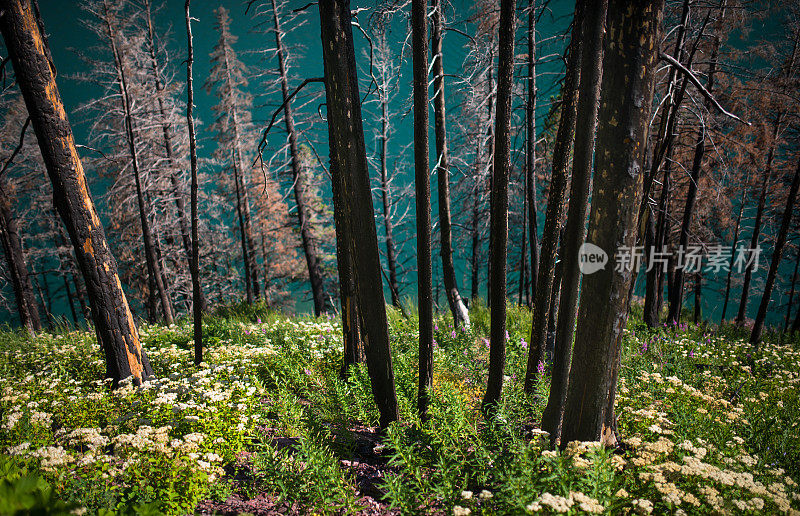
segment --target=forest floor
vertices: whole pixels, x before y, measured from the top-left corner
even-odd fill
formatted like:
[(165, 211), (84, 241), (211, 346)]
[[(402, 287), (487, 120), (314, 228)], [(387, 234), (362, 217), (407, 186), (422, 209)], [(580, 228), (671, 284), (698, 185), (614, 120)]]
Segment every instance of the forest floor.
[(488, 363), (488, 310), (475, 306), (470, 330), (453, 329), (449, 317), (437, 318), (434, 385), (429, 421), (421, 423), (415, 414), (418, 323), (389, 310), (395, 378), (402, 421), (380, 435), (365, 367), (352, 368), (347, 380), (340, 379), (341, 339), (339, 323), (327, 318), (287, 317), (257, 306), (220, 309), (205, 322), (206, 362), (193, 366), (190, 324), (141, 326), (141, 337), (156, 376), (139, 389), (128, 386), (112, 391), (104, 380), (105, 366), (93, 332), (65, 328), (30, 339), (21, 332), (0, 331), (0, 515), (41, 506), (50, 513), (149, 514), (310, 514), (518, 514), (543, 513), (800, 514), (800, 339), (782, 342), (776, 333), (754, 350), (738, 330), (690, 325), (646, 329), (635, 305), (626, 330), (616, 408), (622, 448), (608, 451), (593, 443), (574, 443), (562, 452), (551, 451), (538, 425), (550, 381), (545, 376), (532, 397), (521, 392), (531, 320), (527, 309), (509, 307), (506, 382), (497, 420), (489, 425), (479, 411)]

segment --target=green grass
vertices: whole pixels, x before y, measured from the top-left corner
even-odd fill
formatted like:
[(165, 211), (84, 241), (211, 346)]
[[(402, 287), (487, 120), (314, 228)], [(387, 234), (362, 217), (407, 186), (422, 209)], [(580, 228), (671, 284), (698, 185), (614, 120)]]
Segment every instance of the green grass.
[[(388, 313), (401, 422), (388, 430), (381, 454), (389, 460), (384, 479), (385, 500), (405, 513), (508, 514), (567, 512), (742, 513), (792, 512), (800, 508), (796, 481), (800, 479), (800, 359), (800, 342), (773, 335), (756, 352), (739, 329), (727, 327), (715, 334), (701, 326), (645, 328), (635, 306), (624, 337), (624, 353), (616, 408), (625, 451), (603, 450), (594, 443), (576, 443), (563, 452), (552, 452), (536, 428), (547, 396), (548, 378), (543, 378), (532, 397), (522, 393), (531, 315), (523, 308), (509, 306), (506, 381), (497, 420), (487, 424), (479, 410), (488, 364), (488, 310), (479, 304), (471, 309), (472, 327), (468, 331), (454, 329), (449, 315), (437, 317), (434, 384), (429, 421), (421, 422), (414, 411), (417, 386), (417, 321), (389, 308)], [(184, 320), (170, 327), (142, 326), (141, 336), (157, 377), (140, 390), (126, 387), (113, 392), (103, 380), (105, 367), (93, 333), (64, 329), (32, 339), (20, 332), (0, 331), (0, 470), (12, 463), (0, 488), (12, 494), (23, 477), (19, 498), (31, 507), (52, 506), (52, 513), (76, 507), (95, 513), (106, 507), (120, 513), (187, 513), (201, 500), (268, 493), (323, 513), (356, 511), (359, 506), (355, 477), (340, 461), (351, 457), (355, 440), (352, 429), (378, 425), (365, 366), (352, 368), (346, 380), (339, 379), (342, 343), (337, 320), (286, 317), (255, 304), (219, 308), (205, 322), (206, 364), (192, 365), (191, 324)], [(293, 438), (293, 447), (279, 447), (271, 436)]]

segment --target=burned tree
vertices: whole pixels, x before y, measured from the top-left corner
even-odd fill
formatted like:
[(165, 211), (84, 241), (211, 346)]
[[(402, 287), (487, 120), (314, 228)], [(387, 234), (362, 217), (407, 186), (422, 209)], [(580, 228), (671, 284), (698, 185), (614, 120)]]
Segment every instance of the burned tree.
[(141, 347), (135, 322), (118, 277), (116, 263), (109, 249), (103, 228), (88, 190), (82, 165), (76, 149), (72, 132), (55, 80), (55, 74), (37, 10), (26, 0), (13, 0), (4, 3), (4, 9), (0, 19), (0, 29), (13, 64), (16, 78), (26, 104), (54, 192), (54, 203), (68, 231), (88, 292), (96, 334), (106, 357), (106, 375), (117, 383), (130, 375), (137, 384), (152, 373), (147, 357)]

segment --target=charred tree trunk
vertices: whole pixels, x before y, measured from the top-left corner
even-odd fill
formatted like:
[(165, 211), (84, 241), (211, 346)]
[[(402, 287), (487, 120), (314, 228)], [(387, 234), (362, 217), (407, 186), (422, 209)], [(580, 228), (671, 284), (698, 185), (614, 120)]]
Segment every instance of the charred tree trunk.
[(339, 280), (342, 325), (344, 349), (344, 358), (340, 377), (345, 379), (349, 366), (365, 362), (364, 344), (360, 326), (360, 317), (353, 265), (353, 258), (349, 242), (352, 240), (350, 224), (345, 215), (339, 185), (341, 180), (340, 173), (332, 154), (330, 168), (333, 181), (334, 215), (336, 231), (337, 265)]
[(485, 414), (493, 414), (501, 395), (505, 362), (507, 293), (506, 282), (508, 225), (508, 185), (511, 166), (511, 100), (513, 83), (514, 57), (515, 16), (516, 0), (500, 0), (500, 12), (498, 67), (498, 82), (495, 124), (494, 164), (492, 176), (490, 232), (490, 255), (491, 291), (489, 300), (490, 308), (490, 352), (487, 388), (482, 403), (482, 408)]
[[(602, 91), (598, 119), (596, 166), (598, 173), (595, 179), (588, 235), (588, 240), (609, 252), (620, 246), (634, 246), (636, 239), (637, 218), (643, 187), (644, 146), (646, 142), (653, 92), (663, 0), (651, 0), (633, 3), (622, 0), (610, 0), (607, 18), (608, 29), (604, 52)], [(607, 267), (583, 278), (573, 363), (570, 375), (560, 446), (575, 440), (615, 443), (613, 432), (607, 423), (614, 418), (609, 403), (613, 401), (622, 334), (627, 318), (629, 287), (633, 275), (632, 271)]]
[(198, 167), (195, 128), (193, 116), (193, 102), (194, 98), (193, 85), (193, 37), (191, 27), (190, 4), (191, 0), (186, 0), (184, 7), (187, 37), (187, 122), (189, 133), (191, 177), (190, 197), (191, 215), (191, 250), (190, 271), (192, 286), (193, 338), (194, 342), (194, 361), (197, 366), (203, 361), (202, 330), (202, 322), (204, 306), (204, 301), (200, 279), (199, 263), (198, 200)]
[(302, 165), (300, 158), (297, 137), (289, 95), (288, 82), (282, 38), (282, 31), (275, 0), (271, 0), (274, 20), (275, 38), (278, 61), (284, 112), (284, 120), (289, 140), (292, 176), (294, 183), (294, 195), (297, 206), (297, 215), (303, 249), (305, 255), (314, 305), (315, 316), (320, 316), (325, 309), (325, 301), (324, 284), (317, 240), (313, 230), (311, 220), (312, 216), (307, 197), (307, 186), (301, 172)]
[(526, 106), (526, 166), (525, 171), (527, 179), (526, 186), (526, 195), (527, 201), (530, 248), (531, 257), (530, 262), (530, 287), (528, 303), (529, 305), (536, 296), (539, 258), (537, 212), (537, 193), (535, 168), (536, 156), (536, 125), (535, 114), (537, 97), (536, 82), (535, 59), (536, 46), (535, 37), (535, 0), (529, 0), (527, 45), (528, 45), (527, 68), (528, 72)]
[(587, 236), (585, 227), (591, 186), (592, 162), (600, 85), (602, 78), (602, 54), (603, 36), (608, 0), (587, 0), (581, 35), (584, 47), (581, 54), (580, 89), (577, 107), (577, 116), (581, 123), (575, 134), (573, 168), (569, 199), (569, 210), (564, 235), (559, 252), (562, 264), (562, 283), (557, 322), (550, 394), (542, 416), (542, 428), (550, 433), (551, 442), (556, 443), (560, 430), (572, 353), (572, 347), (581, 278), (579, 266), (579, 250)]
[(575, 128), (576, 108), (578, 97), (582, 43), (579, 35), (583, 20), (584, 0), (576, 1), (573, 35), (568, 52), (567, 67), (562, 92), (560, 120), (553, 152), (552, 176), (541, 248), (539, 268), (536, 283), (529, 353), (525, 378), (525, 392), (532, 392), (538, 378), (540, 364), (544, 362), (548, 321), (551, 309), (550, 302), (553, 288), (556, 253), (560, 222), (565, 202), (565, 193), (567, 181), (567, 166)]
[[(427, 4), (427, 0), (413, 0), (411, 10), (413, 69), (413, 111), (416, 211), (418, 288), (419, 348), (419, 364), (417, 408), (422, 420), (426, 420), (429, 401), (429, 392), (433, 384), (433, 332), (431, 230), (431, 199), (429, 165), (429, 154), (428, 71)], [(439, 60), (442, 56), (435, 56), (434, 61)]]
[(794, 174), (783, 215), (781, 224), (773, 252), (766, 282), (749, 341), (753, 345), (757, 347), (760, 342), (767, 310), (774, 285), (777, 275), (783, 251), (787, 238), (791, 222), (795, 200), (800, 184), (800, 160), (798, 160), (797, 168)]
[(331, 160), (337, 170), (334, 180), (338, 189), (337, 203), (348, 221), (351, 242), (346, 242), (352, 254), (354, 275), (361, 318), (364, 328), (364, 348), (375, 401), (380, 413), (380, 424), (383, 429), (399, 418), (381, 276), (381, 270), (365, 147), (352, 32), (349, 0), (320, 0), (319, 5), (323, 53)]
[(13, 64), (17, 81), (24, 98), (54, 190), (54, 203), (67, 229), (89, 292), (95, 330), (106, 357), (106, 375), (117, 384), (121, 379), (132, 376), (136, 385), (152, 373), (147, 357), (141, 348), (137, 329), (118, 276), (116, 264), (106, 241), (104, 231), (90, 195), (69, 122), (55, 82), (54, 70), (44, 38), (37, 10), (26, 0), (11, 0), (4, 3), (4, 12), (0, 18), (0, 29)]
[(7, 187), (0, 176), (0, 239), (8, 267), (15, 298), (20, 323), (32, 335), (41, 330), (41, 322), (36, 304), (33, 287), (22, 247), (22, 240), (19, 234), (17, 222), (12, 209), (10, 196), (6, 193)]
[(104, 2), (105, 16), (109, 40), (115, 63), (117, 79), (124, 116), (125, 133), (131, 160), (131, 165), (134, 176), (137, 203), (148, 272), (162, 306), (162, 313), (167, 324), (173, 324), (172, 307), (162, 275), (160, 263), (156, 255), (155, 245), (148, 218), (149, 209), (145, 200), (138, 155), (136, 148), (136, 130), (134, 126), (133, 117), (127, 79), (126, 66), (117, 45), (118, 30), (112, 24), (112, 14), (106, 2)]
[(443, 21), (442, 16), (442, 0), (433, 0), (431, 45), (432, 43), (432, 65), (434, 92), (435, 137), (438, 159), (436, 168), (438, 191), (438, 208), (443, 281), (448, 302), (454, 321), (455, 326), (463, 325), (468, 327), (470, 323), (468, 311), (461, 297), (458, 287), (453, 259), (452, 238), (452, 228), (449, 177), (449, 156), (446, 126), (445, 91), (442, 44)]

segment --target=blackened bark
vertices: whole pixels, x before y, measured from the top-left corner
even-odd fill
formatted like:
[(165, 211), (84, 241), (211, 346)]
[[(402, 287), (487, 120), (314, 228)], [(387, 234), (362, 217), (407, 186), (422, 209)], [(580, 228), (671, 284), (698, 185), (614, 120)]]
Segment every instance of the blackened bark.
[(284, 112), (284, 120), (289, 140), (289, 147), (291, 159), (291, 168), (294, 185), (293, 191), (297, 208), (298, 223), (310, 281), (315, 315), (320, 316), (325, 309), (325, 299), (323, 275), (317, 240), (311, 222), (312, 215), (307, 196), (307, 184), (302, 175), (300, 158), (297, 137), (289, 95), (288, 82), (282, 38), (283, 35), (275, 0), (272, 0), (276, 48), (277, 53)]
[(10, 195), (7, 193), (8, 187), (0, 176), (0, 239), (8, 267), (15, 298), (20, 323), (32, 335), (41, 330), (41, 322), (36, 304), (34, 292), (23, 249), (16, 218), (13, 212)]
[(591, 187), (592, 165), (600, 83), (602, 79), (602, 43), (608, 0), (587, 0), (581, 35), (584, 46), (581, 57), (580, 88), (577, 110), (577, 117), (581, 122), (575, 133), (573, 168), (569, 199), (569, 209), (564, 235), (559, 252), (562, 268), (562, 283), (556, 330), (551, 385), (548, 401), (542, 416), (542, 429), (550, 432), (551, 442), (556, 443), (560, 430), (572, 353), (572, 346), (581, 278), (579, 267), (579, 250), (586, 237), (586, 220)]
[(449, 179), (449, 156), (446, 125), (445, 90), (442, 44), (443, 21), (442, 16), (442, 0), (433, 0), (431, 45), (432, 43), (432, 65), (434, 92), (435, 140), (438, 158), (437, 165), (438, 205), (440, 244), (443, 280), (448, 303), (456, 326), (463, 325), (469, 327), (469, 314), (459, 292), (454, 266), (452, 244), (452, 228)]
[(527, 68), (528, 72), (526, 106), (526, 192), (528, 215), (528, 231), (530, 243), (530, 285), (528, 304), (536, 297), (536, 284), (538, 276), (539, 252), (538, 244), (537, 201), (536, 175), (535, 171), (536, 161), (536, 131), (535, 114), (537, 97), (535, 59), (536, 46), (535, 37), (535, 0), (529, 0), (527, 41), (528, 45)]
[(195, 128), (193, 116), (193, 101), (194, 97), (193, 88), (193, 37), (191, 27), (190, 4), (191, 0), (186, 0), (184, 8), (187, 37), (187, 121), (189, 135), (191, 176), (190, 198), (191, 220), (191, 251), (190, 272), (192, 284), (193, 337), (194, 343), (194, 361), (197, 366), (203, 361), (202, 333), (202, 323), (204, 304), (200, 279), (199, 264), (198, 200), (198, 167)]
[(337, 165), (331, 155), (330, 169), (332, 177), (332, 185), (334, 204), (334, 220), (336, 228), (337, 266), (339, 280), (340, 297), (344, 352), (343, 361), (340, 376), (343, 380), (346, 376), (349, 366), (365, 362), (364, 345), (360, 326), (360, 317), (353, 266), (353, 258), (349, 243), (352, 239), (350, 226), (343, 208), (345, 201), (341, 196), (339, 184), (341, 180)]
[(351, 23), (349, 0), (320, 0), (319, 6), (325, 78), (331, 160), (337, 170), (334, 182), (338, 182), (338, 203), (349, 223), (351, 241), (346, 243), (350, 247), (361, 319), (364, 330), (364, 346), (374, 398), (380, 413), (380, 426), (385, 428), (399, 417), (390, 349), (377, 237), (364, 138)]
[[(610, 0), (607, 18), (608, 29), (604, 52), (603, 76), (597, 134), (594, 188), (587, 240), (612, 253), (618, 246), (634, 246), (636, 239), (637, 216), (643, 188), (644, 151), (652, 101), (663, 0), (650, 0), (634, 3), (623, 0)], [(564, 446), (573, 440), (614, 442), (613, 430), (606, 420), (613, 418), (608, 407), (613, 398), (622, 334), (627, 318), (629, 286), (633, 275), (632, 271), (607, 267), (583, 278), (573, 363), (571, 369), (560, 444)]]
[(544, 362), (548, 321), (551, 309), (550, 302), (553, 288), (556, 254), (560, 222), (565, 202), (565, 193), (567, 182), (567, 166), (575, 128), (576, 108), (578, 97), (582, 44), (580, 36), (585, 0), (577, 0), (573, 25), (573, 36), (570, 43), (566, 72), (561, 98), (561, 114), (553, 152), (553, 165), (544, 230), (540, 252), (540, 261), (536, 284), (529, 352), (524, 387), (526, 392), (532, 392), (538, 378), (540, 364)]
[(505, 361), (506, 335), (507, 286), (506, 282), (508, 223), (508, 185), (511, 166), (511, 99), (513, 83), (514, 57), (515, 16), (516, 0), (500, 0), (500, 13), (498, 67), (498, 80), (495, 125), (494, 163), (492, 175), (490, 233), (490, 341), (490, 351), (487, 387), (482, 403), (482, 408), (485, 414), (492, 414), (499, 402), (502, 390)]
[(426, 420), (429, 401), (429, 392), (433, 384), (433, 332), (431, 230), (431, 199), (429, 165), (429, 154), (428, 71), (427, 6), (427, 0), (413, 0), (411, 11), (413, 71), (413, 113), (416, 208), (418, 292), (419, 343), (419, 363), (417, 409), (422, 420)]
[(106, 356), (106, 375), (117, 383), (122, 379), (133, 375), (133, 382), (137, 384), (152, 373), (147, 357), (141, 347), (136, 326), (117, 273), (117, 266), (108, 246), (102, 225), (90, 195), (69, 122), (55, 82), (54, 69), (42, 33), (38, 13), (28, 0), (9, 0), (4, 3), (4, 12), (0, 19), (0, 29), (13, 64), (17, 81), (24, 98), (54, 190), (54, 203), (68, 231), (88, 291), (96, 334)]
[(749, 340), (752, 345), (757, 346), (760, 342), (768, 306), (778, 271), (783, 251), (787, 238), (792, 218), (794, 205), (800, 183), (800, 160), (798, 160), (798, 164), (794, 174), (783, 215), (781, 224), (773, 252), (771, 262), (761, 300)]

